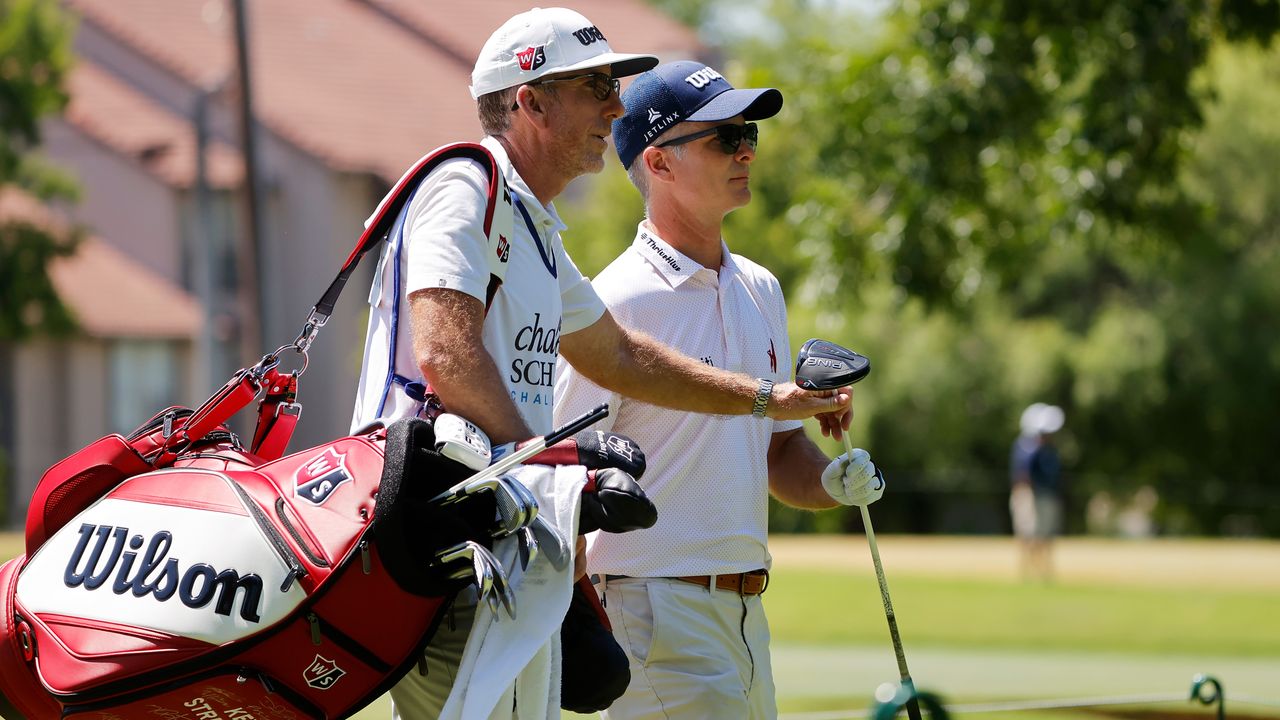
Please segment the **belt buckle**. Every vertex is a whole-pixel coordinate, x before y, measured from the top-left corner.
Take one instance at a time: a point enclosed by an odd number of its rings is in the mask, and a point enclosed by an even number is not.
[[[747,576],[756,577],[763,576],[763,583],[758,592],[752,594],[757,596],[761,595],[766,591],[770,581],[770,575],[768,569],[763,568],[759,570],[743,573],[740,588],[740,594],[745,596],[745,585]]]

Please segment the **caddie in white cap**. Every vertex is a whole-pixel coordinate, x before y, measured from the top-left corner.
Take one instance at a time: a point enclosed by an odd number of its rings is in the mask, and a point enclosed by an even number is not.
[[[655,56],[615,53],[602,30],[581,14],[564,8],[536,8],[507,20],[485,43],[476,62],[470,87],[486,137],[457,158],[455,144],[433,151],[448,155],[421,179],[389,235],[370,296],[372,310],[352,428],[421,414],[425,398],[434,395],[449,412],[471,421],[496,447],[552,432],[555,367],[559,356],[597,383],[654,404],[728,415],[764,414],[786,420],[819,416],[824,429],[848,428],[850,393],[847,389],[826,397],[782,382],[764,392],[757,377],[710,367],[618,324],[565,251],[559,234],[564,227],[552,201],[579,175],[601,171],[613,121],[624,115],[617,79],[656,67]],[[545,702],[560,694],[560,653],[549,651],[559,621],[569,607],[570,586],[586,572],[581,553],[575,552],[572,580],[530,564],[526,578],[543,571],[538,583],[512,583],[543,598],[520,602],[519,617],[488,624],[487,607],[477,611],[474,595],[462,594],[426,649],[422,668],[410,671],[391,691],[395,717],[405,719],[507,716],[560,715]],[[558,496],[539,513],[550,519],[566,499]],[[501,662],[483,662],[484,653],[496,653]],[[602,693],[605,704],[622,691]]]
[[[579,13],[565,8],[535,8],[511,18],[492,35],[482,49],[473,72],[471,90],[472,98],[523,84],[530,84],[547,74],[560,74],[609,66],[612,77],[617,78],[638,74],[655,66],[658,61],[652,56],[613,52],[602,32]]]

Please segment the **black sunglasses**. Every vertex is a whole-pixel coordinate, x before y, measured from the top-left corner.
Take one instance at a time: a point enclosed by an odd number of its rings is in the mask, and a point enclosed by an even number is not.
[[[619,92],[621,82],[617,79],[602,73],[595,72],[577,75],[536,80],[527,84],[531,86],[576,80],[587,78],[589,81],[586,85],[592,92],[595,98],[600,101],[605,101],[613,94]],[[513,103],[512,110],[518,109],[518,103]]]
[[[726,154],[732,155],[737,153],[743,141],[751,148],[755,150],[758,140],[758,127],[756,123],[750,122],[742,125],[734,124],[727,124],[721,125],[688,135],[680,136],[656,145],[656,147],[667,147],[681,145],[697,139],[712,135],[716,135],[721,150]]]

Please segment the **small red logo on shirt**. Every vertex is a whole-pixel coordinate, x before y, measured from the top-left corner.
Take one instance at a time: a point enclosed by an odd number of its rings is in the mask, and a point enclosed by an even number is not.
[[[771,372],[777,373],[777,359],[773,342],[770,337],[770,347],[767,354],[770,360]]]
[[[505,237],[506,236],[499,235],[499,241],[497,245],[496,252],[497,257],[503,262],[508,262],[510,248],[509,243]]]

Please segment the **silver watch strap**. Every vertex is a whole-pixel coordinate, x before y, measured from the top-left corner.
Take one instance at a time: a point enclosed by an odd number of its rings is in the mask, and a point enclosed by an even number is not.
[[[756,417],[764,417],[767,406],[771,396],[772,390],[775,384],[773,380],[761,378],[758,387],[753,404],[752,415]]]

